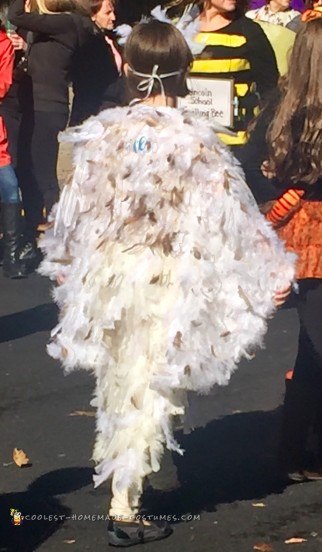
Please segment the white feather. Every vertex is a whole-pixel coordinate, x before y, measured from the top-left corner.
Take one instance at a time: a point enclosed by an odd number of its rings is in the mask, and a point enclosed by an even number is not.
[[[74,172],[72,185],[62,193],[55,215],[55,230],[47,233],[42,243],[45,257],[39,271],[53,279],[62,272],[66,281],[55,289],[54,297],[61,310],[59,324],[52,334],[49,354],[60,359],[67,372],[80,368],[94,372],[97,382],[94,403],[97,408],[97,435],[93,458],[98,465],[95,483],[99,485],[114,473],[118,474],[120,488],[128,486],[138,474],[143,477],[158,467],[163,445],[182,453],[173,436],[172,417],[185,412],[187,390],[208,392],[214,384],[226,385],[241,358],[249,358],[255,348],[262,346],[267,325],[266,320],[274,311],[273,296],[276,290],[284,289],[294,277],[294,256],[285,252],[282,243],[260,213],[246,184],[240,167],[206,122],[194,121],[185,114],[170,108],[153,108],[141,105],[133,108],[118,108],[100,113],[82,126],[67,132],[61,138],[74,144]],[[138,143],[142,137],[149,146],[135,152],[128,144]],[[172,251],[162,250],[168,235],[172,241]]]
[[[157,5],[151,12],[151,16],[155,19],[161,22],[167,23],[171,24],[171,20],[167,15],[167,11],[166,9],[162,9],[161,5]]]
[[[132,31],[132,27],[131,26],[126,24],[122,24],[122,25],[117,26],[114,31],[117,37],[117,42],[122,46],[125,44],[129,37]]]

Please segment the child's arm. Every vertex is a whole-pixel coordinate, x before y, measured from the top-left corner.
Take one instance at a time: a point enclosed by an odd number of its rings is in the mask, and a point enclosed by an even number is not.
[[[298,210],[301,206],[301,200],[305,193],[305,190],[300,188],[295,189],[293,188],[288,188],[269,206],[269,209],[264,211],[265,217],[275,228],[277,228],[287,223],[292,216],[294,212]],[[261,166],[261,170],[264,176],[270,180],[276,179],[275,171],[270,165],[270,161],[264,161]]]

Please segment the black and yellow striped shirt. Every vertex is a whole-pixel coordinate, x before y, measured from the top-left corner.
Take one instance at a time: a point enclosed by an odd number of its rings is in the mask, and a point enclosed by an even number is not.
[[[254,109],[259,102],[258,96],[254,94],[255,90],[262,99],[276,86],[279,76],[274,52],[266,36],[258,24],[242,16],[220,30],[211,32],[201,32],[196,36],[196,41],[206,45],[203,51],[194,61],[191,76],[213,78],[233,78],[235,83],[235,95],[240,98],[240,106],[244,116],[234,125],[235,131],[246,127],[249,121],[253,117]]]

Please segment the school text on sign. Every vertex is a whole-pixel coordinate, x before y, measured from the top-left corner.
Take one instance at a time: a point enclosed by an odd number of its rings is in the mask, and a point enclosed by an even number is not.
[[[188,96],[179,99],[178,106],[186,108],[190,114],[198,118],[215,121],[226,127],[233,127],[234,83],[233,79],[214,79],[190,77],[186,80],[190,92]]]

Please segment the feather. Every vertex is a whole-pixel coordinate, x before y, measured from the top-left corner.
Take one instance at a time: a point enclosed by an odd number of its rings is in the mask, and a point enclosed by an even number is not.
[[[182,16],[180,17],[178,21],[172,21],[167,14],[167,9],[162,9],[161,5],[156,6],[151,12],[150,17],[142,16],[140,23],[148,23],[152,18],[164,23],[171,24],[175,26],[181,32],[193,54],[193,55],[197,55],[201,53],[205,47],[205,45],[196,43],[194,39],[198,33],[200,28],[200,23],[198,18],[199,14],[199,8],[194,4],[192,3],[187,5]],[[132,31],[132,27],[123,23],[115,28],[118,43],[123,47]]]
[[[166,14],[167,10],[166,9],[162,9],[161,5],[157,5],[152,11],[151,9],[151,16],[158,21],[166,23],[171,24],[171,20]]]
[[[119,45],[123,46],[126,42],[128,38],[132,31],[132,27],[131,26],[126,24],[121,24],[123,25],[118,25],[114,30],[115,33],[117,37],[117,41]]]
[[[48,349],[49,354],[60,361],[67,373],[83,367],[96,376],[96,388],[93,403],[97,409],[96,438],[93,457],[97,466],[95,480],[96,486],[113,476],[121,490],[158,468],[164,444],[170,449],[183,453],[173,434],[173,417],[185,414],[187,390],[207,393],[215,385],[227,385],[241,358],[251,358],[255,349],[262,346],[267,327],[266,319],[275,311],[273,296],[276,290],[284,289],[294,277],[295,256],[285,252],[282,243],[259,211],[246,183],[241,168],[207,123],[194,120],[177,110],[139,105],[104,111],[81,126],[66,132],[61,138],[73,144],[74,171],[72,184],[66,186],[53,213],[55,228],[47,232],[40,245],[45,255],[39,271],[53,279],[59,274],[64,274],[64,283],[55,288],[53,296],[60,309],[59,323],[53,331]],[[142,138],[152,146],[144,151],[126,147]]]

